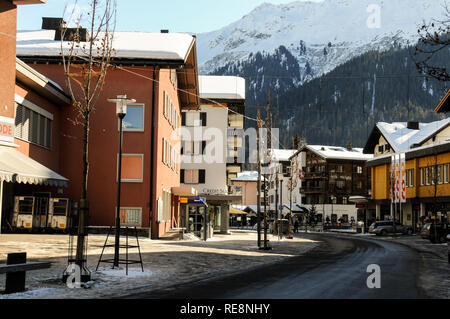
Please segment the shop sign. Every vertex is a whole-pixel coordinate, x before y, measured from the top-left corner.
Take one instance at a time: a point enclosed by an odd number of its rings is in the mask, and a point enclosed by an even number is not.
[[[357,203],[356,206],[357,209],[366,209],[367,207],[367,205],[363,203]]]
[[[0,141],[4,141],[13,143],[14,141],[14,119],[10,118],[2,117],[0,117]]]
[[[187,204],[188,202],[188,198],[186,197],[181,197],[180,199],[180,203],[183,204]]]

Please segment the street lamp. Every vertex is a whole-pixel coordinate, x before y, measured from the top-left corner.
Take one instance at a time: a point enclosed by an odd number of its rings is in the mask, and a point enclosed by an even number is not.
[[[127,99],[127,95],[119,95],[114,99],[108,99],[108,102],[116,103],[116,113],[118,117],[120,122],[119,135],[119,151],[118,174],[118,183],[116,216],[116,220],[115,247],[114,262],[113,267],[119,267],[119,260],[120,238],[120,211],[121,179],[122,157],[122,144],[123,120],[126,115],[127,111],[127,105],[137,101],[133,99]]]

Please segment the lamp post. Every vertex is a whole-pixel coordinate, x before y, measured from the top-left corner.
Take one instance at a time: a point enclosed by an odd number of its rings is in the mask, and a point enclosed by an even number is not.
[[[108,102],[116,103],[116,113],[119,119],[119,148],[118,171],[118,185],[117,198],[116,219],[115,224],[116,228],[115,237],[115,245],[114,262],[113,267],[119,267],[119,263],[120,235],[120,212],[121,178],[122,156],[122,144],[123,120],[126,115],[127,111],[127,105],[131,103],[135,103],[137,101],[133,99],[127,99],[127,95],[119,95],[114,99],[108,99]]]

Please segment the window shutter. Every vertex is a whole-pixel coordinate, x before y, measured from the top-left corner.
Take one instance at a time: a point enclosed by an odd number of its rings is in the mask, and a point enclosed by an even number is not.
[[[202,141],[201,144],[202,145],[201,148],[201,154],[204,155],[205,153],[206,145],[206,141]]]
[[[207,114],[206,112],[202,112],[200,113],[202,125],[203,127],[207,126]]]
[[[46,121],[47,123],[46,128],[47,126],[46,135],[46,147],[51,148],[52,127],[52,121],[48,119]]]
[[[201,184],[205,184],[206,180],[206,171],[204,170],[199,170],[199,179],[198,183]]]
[[[21,105],[17,104],[15,120],[15,137],[18,138],[22,138],[22,134],[23,118],[23,113],[24,107]]]
[[[27,108],[24,109],[23,123],[22,138],[25,140],[30,141],[30,137],[31,131],[30,129],[31,125],[31,110]]]
[[[185,181],[185,171],[186,170],[182,169],[180,171],[180,183],[183,183],[184,185]]]
[[[184,112],[182,112],[182,116],[181,123],[182,126],[186,126],[186,113]]]

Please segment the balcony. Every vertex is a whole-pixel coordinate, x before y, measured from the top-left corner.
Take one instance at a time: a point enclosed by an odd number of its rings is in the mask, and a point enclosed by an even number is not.
[[[320,186],[316,187],[308,187],[300,188],[300,193],[303,194],[317,194],[324,193],[326,192],[326,188],[323,186]]]
[[[328,178],[328,173],[324,172],[310,172],[305,174],[305,179],[324,179]]]

